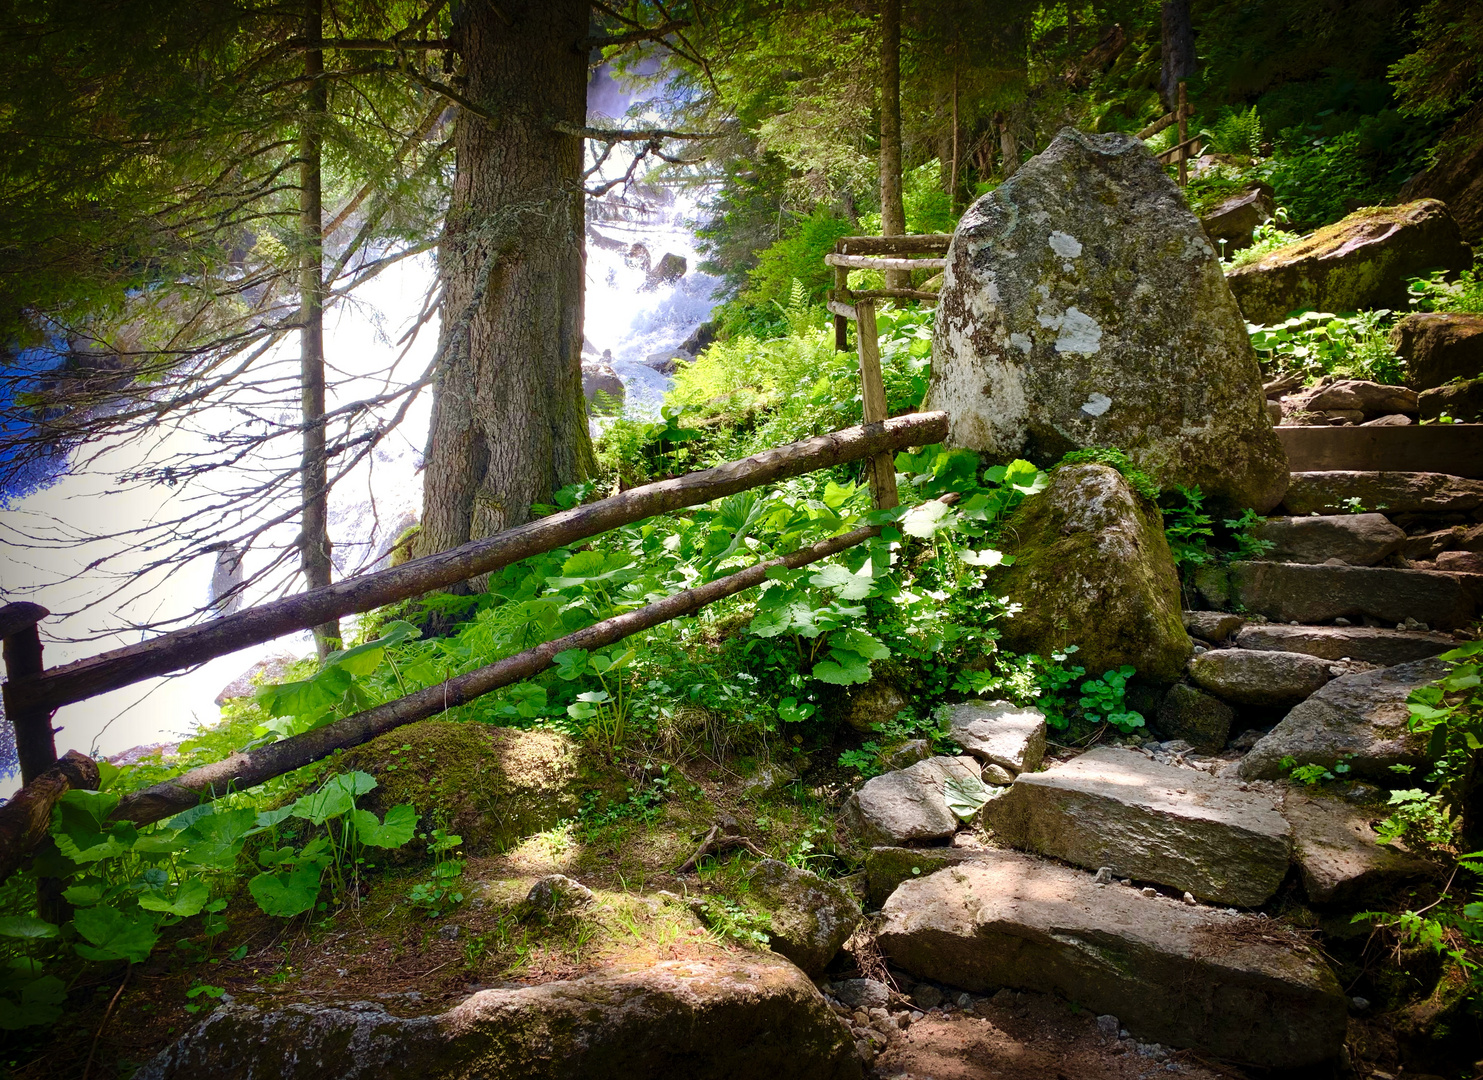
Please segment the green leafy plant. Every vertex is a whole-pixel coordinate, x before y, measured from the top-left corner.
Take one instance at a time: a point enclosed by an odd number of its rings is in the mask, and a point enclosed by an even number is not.
[[[1275,546],[1275,541],[1257,538],[1253,534],[1255,529],[1264,523],[1264,519],[1252,508],[1246,508],[1239,517],[1224,519],[1223,524],[1230,534],[1231,539],[1235,546],[1231,558],[1235,560],[1245,560],[1258,559],[1269,553]]]
[[[1062,457],[1057,467],[1086,463],[1104,464],[1117,470],[1139,494],[1152,501],[1157,500],[1160,494],[1157,482],[1147,473],[1137,467],[1124,451],[1117,448],[1093,447],[1069,452]]]
[[[1258,226],[1253,230],[1252,243],[1233,254],[1225,264],[1233,268],[1256,262],[1271,252],[1295,243],[1301,238],[1300,234],[1284,230],[1281,226],[1288,221],[1286,208],[1278,207],[1272,219]]]
[[[1394,384],[1404,381],[1404,365],[1390,344],[1389,329],[1394,314],[1388,309],[1376,309],[1347,315],[1307,311],[1272,326],[1250,325],[1248,329],[1253,347],[1267,366],[1279,372],[1301,372],[1311,376],[1332,374]]]
[[[772,926],[770,917],[764,913],[752,910],[720,894],[706,897],[697,903],[697,909],[711,931],[720,936],[757,948],[765,948],[770,944]]]
[[[447,910],[463,902],[465,897],[458,885],[466,864],[455,855],[462,842],[462,836],[447,833],[441,825],[428,833],[419,834],[419,838],[427,842],[427,850],[435,859],[428,880],[414,884],[407,897],[413,905],[426,911],[431,918],[438,918]]]
[[[1134,667],[1126,665],[1106,672],[1099,678],[1087,680],[1081,684],[1081,695],[1078,702],[1088,720],[1094,723],[1107,723],[1125,733],[1141,728],[1145,723],[1144,717],[1138,712],[1129,708],[1126,703],[1126,684],[1134,674]]]
[[[1253,106],[1244,111],[1227,108],[1223,110],[1213,127],[1202,130],[1201,134],[1209,140],[1209,147],[1213,152],[1230,155],[1245,155],[1254,158],[1260,156],[1262,140],[1262,122]]]
[[[1214,537],[1212,526],[1214,518],[1204,511],[1204,496],[1199,485],[1188,487],[1178,486],[1174,493],[1178,500],[1173,502],[1164,511],[1165,533],[1176,568],[1180,570],[1206,565],[1214,561],[1215,556],[1209,549],[1209,543]]]
[[[1348,775],[1352,769],[1348,762],[1348,757],[1353,755],[1347,755],[1330,767],[1317,763],[1312,763],[1300,765],[1293,756],[1285,756],[1280,759],[1279,766],[1288,772],[1289,778],[1295,782],[1311,786],[1328,781],[1334,781]]]
[[[842,751],[838,758],[838,766],[855,771],[861,779],[868,779],[882,774],[885,770],[881,755],[881,747],[875,740],[862,743],[861,748]]]
[[[1438,271],[1427,277],[1412,280],[1408,286],[1409,299],[1412,306],[1418,311],[1429,311],[1483,314],[1483,270],[1476,266],[1457,275],[1454,280],[1448,282],[1446,272]]]

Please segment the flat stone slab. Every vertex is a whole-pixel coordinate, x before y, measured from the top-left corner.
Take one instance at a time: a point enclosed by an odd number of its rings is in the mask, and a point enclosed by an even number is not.
[[[1237,704],[1270,707],[1289,707],[1303,700],[1331,680],[1330,664],[1306,653],[1232,648],[1212,650],[1192,658],[1188,666],[1189,677],[1195,684],[1225,700]]]
[[[1387,815],[1385,806],[1362,807],[1333,796],[1313,794],[1294,789],[1284,798],[1283,813],[1292,826],[1293,856],[1302,874],[1306,894],[1312,903],[1359,907],[1400,883],[1438,873],[1439,864],[1392,846],[1380,844],[1370,822]]]
[[[944,843],[955,833],[960,823],[945,802],[945,783],[952,777],[980,779],[978,764],[967,758],[938,756],[921,761],[904,769],[886,773],[869,780],[848,799],[841,814],[846,828],[863,846],[891,846],[914,843]]]
[[[390,1014],[381,1004],[352,1001],[262,1007],[244,1004],[224,1005],[135,1073],[138,1080],[251,1080],[270,1077],[281,1080],[450,1080],[473,1077],[520,1077],[524,1080],[629,1080],[634,1077],[769,1080],[779,1077],[858,1080],[862,1072],[848,1030],[801,971],[783,958],[754,953],[727,960],[663,960],[636,970],[610,970],[580,978],[518,988],[481,990],[442,1014],[405,1018]]]
[[[1013,775],[1039,768],[1044,754],[1046,742],[1046,722],[1044,714],[1036,708],[1018,706],[1004,700],[967,702],[953,707],[950,722],[950,737],[965,751],[984,762],[1001,767]]]
[[[989,851],[978,860],[902,884],[886,903],[878,943],[893,963],[915,976],[983,993],[1003,986],[1061,995],[1093,1013],[1113,1014],[1138,1039],[1205,1050],[1223,1058],[1272,1067],[1311,1066],[1337,1055],[1345,1035],[1347,1002],[1335,977],[1312,947],[1271,921],[1186,905],[1116,885],[1096,885],[1092,875],[1013,852]]]
[[[1254,561],[1232,563],[1229,569],[1229,598],[1251,612],[1279,622],[1324,623],[1342,617],[1358,621],[1367,616],[1391,626],[1412,618],[1434,629],[1450,630],[1469,624],[1476,609],[1476,602],[1466,586],[1453,575],[1432,571],[1282,563]]]
[[[1242,759],[1238,775],[1247,780],[1280,778],[1286,773],[1281,760],[1290,756],[1297,765],[1320,764],[1330,768],[1343,759],[1351,767],[1351,775],[1394,786],[1397,780],[1391,765],[1425,766],[1426,737],[1409,731],[1406,699],[1413,690],[1439,679],[1451,668],[1447,663],[1435,658],[1339,677],[1295,708]]]
[[[1348,509],[1343,500],[1358,498],[1364,511],[1385,510],[1389,514],[1415,512],[1441,513],[1470,511],[1483,504],[1483,482],[1437,472],[1370,471],[1336,471],[1294,472],[1282,504],[1293,515],[1338,513]]]
[[[1243,617],[1226,612],[1216,611],[1183,611],[1182,616],[1186,632],[1193,637],[1214,643],[1222,642],[1238,631],[1246,622]]]
[[[1274,544],[1266,557],[1276,561],[1298,563],[1323,563],[1335,557],[1352,566],[1373,566],[1401,548],[1406,542],[1406,533],[1378,512],[1279,518],[1269,520],[1251,530],[1253,538]]]
[[[1243,650],[1276,650],[1301,653],[1331,661],[1347,659],[1388,666],[1414,661],[1437,655],[1456,647],[1457,641],[1449,635],[1422,631],[1399,631],[1382,628],[1313,626],[1294,626],[1279,624],[1249,624],[1237,633],[1236,645]]]
[[[1286,873],[1289,860],[1288,825],[1269,798],[1198,771],[1160,764],[1134,751],[1101,746],[1044,772],[1022,774],[1003,796],[986,804],[982,818],[1000,840],[1019,849],[1047,855],[1093,870],[1107,865],[1119,876],[1167,885],[1215,902],[1244,906],[1258,906],[1274,893]]]

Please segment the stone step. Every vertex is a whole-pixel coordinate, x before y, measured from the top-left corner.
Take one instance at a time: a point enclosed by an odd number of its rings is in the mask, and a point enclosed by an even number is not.
[[[1446,662],[1432,658],[1336,678],[1288,713],[1276,727],[1258,741],[1240,763],[1239,774],[1245,780],[1278,779],[1287,774],[1282,760],[1290,757],[1295,765],[1317,764],[1330,768],[1343,761],[1353,777],[1373,781],[1387,787],[1414,785],[1391,770],[1396,764],[1422,770],[1427,763],[1426,748],[1427,736],[1409,730],[1406,700],[1411,692],[1442,677],[1450,668]]]
[[[1133,750],[1100,746],[1076,758],[1039,773],[1022,774],[1005,792],[985,805],[982,818],[1002,843],[1095,870],[1109,866],[1117,876],[1166,885],[1208,900],[1241,906],[1257,906],[1273,896],[1289,865],[1289,827],[1269,797],[1198,771],[1161,764]]]
[[[1335,558],[1349,565],[1368,566],[1375,565],[1402,548],[1406,541],[1406,533],[1379,513],[1301,516],[1270,519],[1254,528],[1251,533],[1254,538],[1274,545],[1262,560],[1296,563],[1323,563]]]
[[[1483,478],[1483,424],[1413,425],[1396,427],[1374,426],[1276,427],[1276,433],[1286,452],[1291,472],[1346,471],[1405,471],[1436,472],[1472,478]]]
[[[1114,884],[1098,884],[1090,874],[1014,852],[986,850],[978,860],[904,882],[887,901],[878,941],[889,960],[912,975],[981,993],[1004,987],[1058,994],[1095,1013],[1113,1014],[1138,1039],[1201,1049],[1222,1058],[1262,1066],[1292,1068],[1328,1061],[1339,1052],[1346,1030],[1346,1000],[1336,978],[1313,948],[1276,922],[1199,907]]]
[[[1352,508],[1344,500],[1357,499],[1364,511],[1383,511],[1387,514],[1471,512],[1483,505],[1483,481],[1436,472],[1368,471],[1335,470],[1292,473],[1282,505],[1293,515],[1341,513]]]
[[[1302,701],[1319,689],[1333,677],[1328,662],[1305,653],[1292,651],[1254,650],[1238,647],[1212,650],[1193,657],[1188,664],[1189,678],[1198,686],[1233,704],[1272,708],[1288,708]]]
[[[1293,858],[1300,871],[1308,900],[1317,905],[1340,905],[1351,911],[1372,906],[1398,884],[1440,873],[1440,864],[1379,841],[1370,823],[1388,815],[1387,807],[1371,803],[1358,805],[1340,796],[1315,787],[1311,792],[1290,788],[1284,796],[1283,813],[1293,828]]]
[[[1435,656],[1456,647],[1458,643],[1452,636],[1443,633],[1363,627],[1312,626],[1265,623],[1244,625],[1235,635],[1235,645],[1243,650],[1267,650],[1301,653],[1331,661],[1347,659],[1386,666],[1391,666]]]
[[[946,783],[954,778],[970,783],[981,779],[980,765],[973,758],[939,756],[920,761],[908,767],[871,778],[848,799],[841,813],[841,819],[851,839],[862,847],[945,842],[951,838],[960,823],[946,802]]]
[[[1410,619],[1427,624],[1429,629],[1452,630],[1469,624],[1477,608],[1477,576],[1418,570],[1248,561],[1231,563],[1222,577],[1205,572],[1198,581],[1201,591],[1224,589],[1224,596],[1216,598],[1277,622],[1322,623],[1344,618],[1358,621],[1368,617],[1391,627]]]

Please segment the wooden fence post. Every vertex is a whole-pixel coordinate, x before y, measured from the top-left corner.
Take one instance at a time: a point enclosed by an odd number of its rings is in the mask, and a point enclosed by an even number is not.
[[[53,729],[51,725],[52,710],[27,704],[21,682],[28,678],[40,675],[43,670],[42,648],[37,627],[40,620],[50,614],[47,609],[35,603],[17,602],[0,607],[0,636],[7,676],[3,689],[4,711],[12,724],[23,785],[31,783],[58,760]]]
[[[835,345],[835,351],[840,352],[848,351],[848,320],[837,313],[834,317]],[[849,270],[845,267],[834,267],[835,282],[834,299],[842,303],[848,303],[848,278]]]
[[[861,377],[863,422],[867,429],[873,424],[882,424],[887,418],[887,405],[883,383],[874,300],[863,300],[856,303],[858,348]],[[868,461],[869,481],[875,505],[878,509],[892,508],[899,504],[894,465],[894,453],[888,451],[879,454]]]
[[[1178,182],[1181,187],[1186,187],[1188,182],[1187,167],[1188,147],[1185,145],[1187,141],[1186,84],[1182,79],[1178,84],[1177,101],[1178,133],[1178,140],[1180,147],[1177,155],[1178,167]]]

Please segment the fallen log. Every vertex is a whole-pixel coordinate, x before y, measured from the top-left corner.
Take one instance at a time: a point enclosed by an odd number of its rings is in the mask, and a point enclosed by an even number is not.
[[[868,526],[826,540],[609,619],[447,681],[299,735],[255,749],[240,752],[124,797],[111,816],[141,824],[157,821],[233,791],[241,791],[324,758],[335,751],[355,747],[396,728],[431,717],[493,691],[529,679],[552,665],[557,654],[569,649],[596,649],[700,609],[705,605],[761,584],[771,568],[797,568],[841,552],[879,534],[879,527]]]
[[[623,525],[813,471],[899,449],[943,441],[947,433],[947,414],[933,411],[898,417],[879,425],[859,426],[777,447],[740,460],[625,491],[607,499],[567,510],[453,549],[260,606],[7,683],[6,706],[50,710],[355,613],[437,590]]]
[[[860,236],[842,237],[835,242],[835,253],[843,255],[907,255],[915,253],[946,253],[953,237],[951,233],[934,234],[912,234],[888,237],[870,236]]]
[[[825,263],[830,266],[863,269],[894,270],[907,270],[944,269],[946,265],[946,258],[904,258],[838,254],[830,253],[825,256]]]
[[[53,808],[66,792],[73,789],[96,790],[101,779],[97,763],[73,749],[20,789],[0,809],[0,883],[8,879],[48,833]]]

